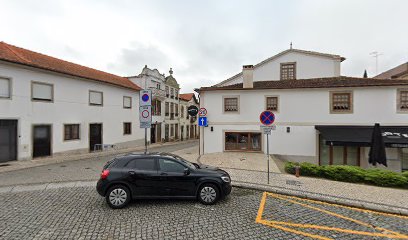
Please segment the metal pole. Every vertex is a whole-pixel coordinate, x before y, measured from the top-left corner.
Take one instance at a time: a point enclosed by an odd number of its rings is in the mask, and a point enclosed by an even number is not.
[[[267,134],[267,160],[268,176],[268,183],[269,185],[270,175],[269,160],[269,134]]]
[[[145,155],[147,152],[147,128],[145,128]]]

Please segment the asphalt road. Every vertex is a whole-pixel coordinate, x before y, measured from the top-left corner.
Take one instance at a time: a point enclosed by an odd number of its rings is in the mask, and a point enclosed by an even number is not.
[[[100,173],[104,164],[113,157],[112,155],[110,156],[98,157],[72,161],[30,168],[8,172],[0,173],[0,186],[7,186],[23,184],[32,184],[52,182],[60,182],[82,180],[96,180],[100,177]],[[147,149],[151,152],[172,152],[196,146],[199,141],[189,141],[171,145],[158,146]]]

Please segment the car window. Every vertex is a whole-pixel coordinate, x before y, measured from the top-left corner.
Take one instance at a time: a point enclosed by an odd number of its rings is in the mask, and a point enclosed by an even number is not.
[[[171,160],[165,159],[159,159],[160,170],[164,172],[184,172],[184,170],[186,167],[181,164]]]
[[[155,163],[155,159],[151,159],[147,158],[148,159],[139,158],[138,159],[134,159],[128,162],[129,163],[125,166],[128,168],[134,169],[137,170],[141,170],[154,171],[156,170]]]

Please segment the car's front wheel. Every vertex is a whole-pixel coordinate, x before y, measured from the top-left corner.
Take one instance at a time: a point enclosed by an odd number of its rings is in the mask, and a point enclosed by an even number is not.
[[[198,195],[198,199],[199,199],[201,203],[208,205],[214,204],[218,200],[220,196],[220,192],[218,188],[213,184],[204,184],[199,188]]]
[[[131,198],[129,189],[127,187],[120,185],[116,185],[111,187],[110,187],[106,195],[106,200],[108,204],[111,208],[117,209],[125,207],[130,201]]]

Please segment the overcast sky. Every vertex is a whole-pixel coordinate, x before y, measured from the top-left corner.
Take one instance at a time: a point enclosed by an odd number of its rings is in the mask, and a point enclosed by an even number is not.
[[[215,84],[239,72],[244,64],[255,64],[288,48],[292,40],[294,48],[337,54],[347,58],[342,64],[342,75],[362,77],[365,68],[370,76],[375,75],[375,59],[368,54],[374,50],[384,54],[379,57],[379,72],[408,61],[408,1],[341,0],[337,1],[322,0],[318,1],[261,1],[217,0],[211,1],[177,0],[115,1],[99,0],[91,1],[69,0],[64,1],[50,0],[33,1],[0,0],[0,40],[21,47],[122,76],[138,75],[145,64],[167,75],[170,67],[174,70],[174,76],[181,85],[181,92],[191,92],[193,88]]]

